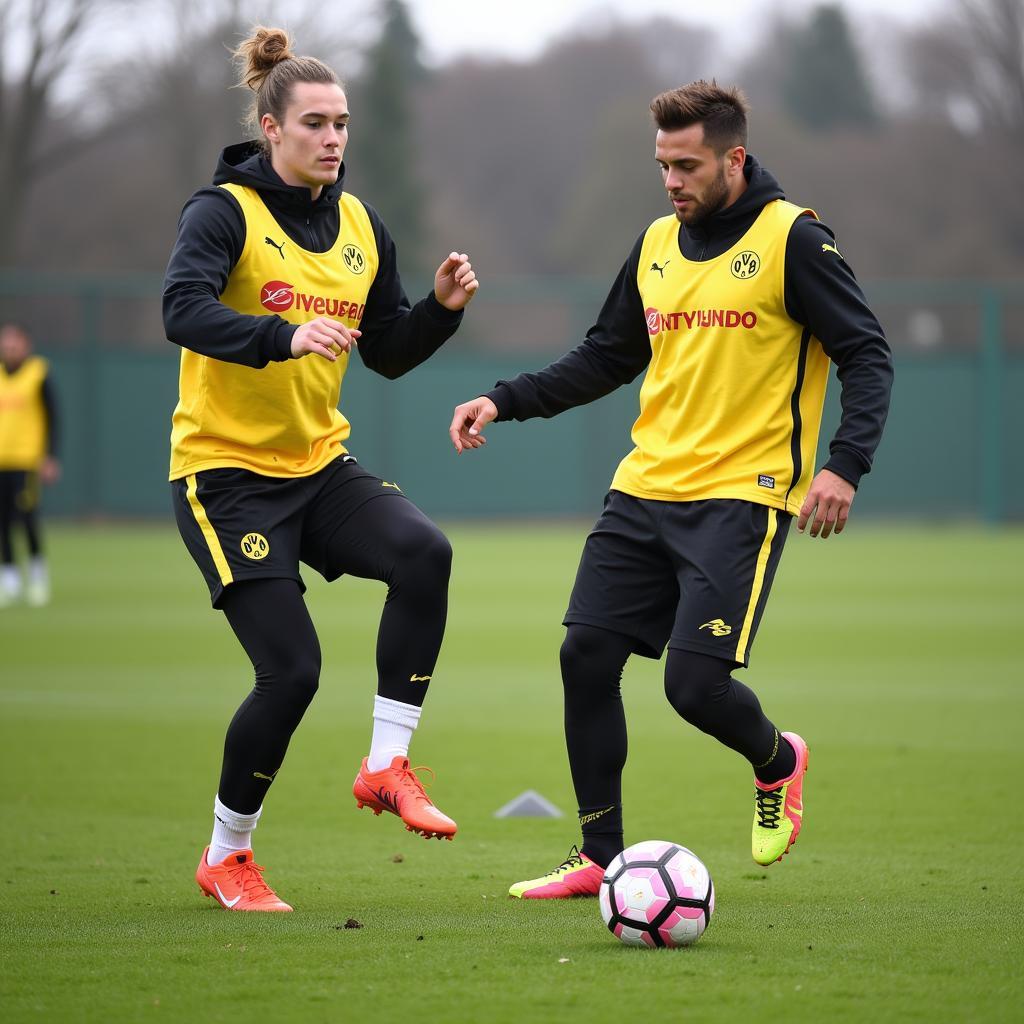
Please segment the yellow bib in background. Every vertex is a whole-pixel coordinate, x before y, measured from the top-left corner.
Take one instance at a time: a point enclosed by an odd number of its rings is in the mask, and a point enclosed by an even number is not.
[[[0,470],[37,470],[45,457],[47,449],[47,419],[42,397],[42,386],[48,372],[48,362],[40,356],[29,356],[12,375],[8,373],[0,362]]]

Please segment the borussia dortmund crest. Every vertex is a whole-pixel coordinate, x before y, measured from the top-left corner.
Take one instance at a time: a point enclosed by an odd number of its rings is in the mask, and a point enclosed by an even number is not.
[[[739,279],[744,280],[751,278],[756,275],[760,268],[761,264],[760,257],[755,253],[751,251],[744,251],[735,256],[731,263],[730,268],[733,276]]]
[[[243,554],[248,558],[252,560],[261,560],[269,554],[269,544],[264,536],[258,533],[253,532],[245,535],[241,542],[241,549]]]
[[[354,274],[358,275],[363,273],[366,267],[366,259],[364,254],[360,248],[353,244],[348,244],[343,247],[342,253],[342,257],[346,267]]]

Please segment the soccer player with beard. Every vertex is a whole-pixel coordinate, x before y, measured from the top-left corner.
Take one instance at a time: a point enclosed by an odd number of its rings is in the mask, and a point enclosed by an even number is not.
[[[406,757],[445,630],[451,549],[442,532],[391,482],[372,476],[346,449],[350,423],[338,408],[342,379],[353,348],[368,367],[393,380],[423,362],[454,333],[479,283],[465,254],[453,252],[436,269],[433,292],[410,307],[398,274],[394,243],[376,211],[342,189],[349,124],[348,101],[334,71],[315,58],[295,56],[282,29],[257,28],[238,50],[243,84],[256,92],[252,120],[260,141],[225,149],[211,186],[196,192],[183,209],[165,280],[164,319],[168,339],[181,346],[180,397],[173,419],[170,475],[175,513],[182,538],[255,670],[255,684],[228,726],[211,838],[195,873],[200,889],[230,911],[291,911],[270,887],[252,855],[251,836],[294,731],[318,687],[322,651],[303,598],[300,560],[332,581],[345,574],[384,581],[389,587],[377,638],[377,684],[370,749],[352,786],[357,805],[398,815],[410,831],[452,839],[457,824],[433,805]]]
[[[620,463],[596,526],[587,539],[564,623],[568,628],[561,652],[566,740],[583,842],[551,873],[512,885],[510,895],[524,899],[597,895],[604,867],[624,846],[620,783],[628,745],[619,681],[630,654],[659,658],[667,645],[664,681],[667,699],[682,718],[748,759],[755,777],[752,856],[762,866],[782,859],[801,829],[808,747],[796,732],[781,732],[765,714],[754,692],[731,675],[746,664],[793,517],[799,530],[824,539],[844,529],[859,480],[869,470],[886,419],[892,378],[891,355],[883,334],[830,230],[810,210],[787,201],[776,179],[747,152],[747,105],[740,91],[701,81],[658,95],[650,105],[657,128],[655,155],[674,213],[656,221],[639,236],[584,343],[539,372],[523,373],[456,409],[449,432],[457,452],[482,446],[482,430],[490,421],[550,417],[601,397],[645,372],[631,451]],[[830,361],[837,364],[843,413],[825,466],[815,475],[813,466]]]

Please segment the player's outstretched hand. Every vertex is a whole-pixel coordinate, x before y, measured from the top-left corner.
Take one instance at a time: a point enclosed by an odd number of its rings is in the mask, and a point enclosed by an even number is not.
[[[301,325],[292,336],[291,345],[291,354],[293,358],[301,358],[308,354],[316,354],[332,362],[336,360],[340,353],[349,351],[362,333],[358,330],[349,328],[339,322],[323,317],[319,317]]]
[[[479,287],[479,282],[466,253],[452,252],[439,267],[435,275],[434,291],[437,301],[446,308],[453,311],[461,310],[468,304]]]
[[[481,432],[485,426],[496,418],[498,414],[497,408],[490,399],[482,396],[456,407],[450,428],[449,435],[458,454],[467,449],[474,449],[483,446],[486,442]]]
[[[810,520],[810,537],[828,538],[832,532],[841,533],[846,525],[850,509],[855,493],[854,486],[838,475],[823,469],[814,478],[800,512],[797,524],[799,532],[803,533]]]

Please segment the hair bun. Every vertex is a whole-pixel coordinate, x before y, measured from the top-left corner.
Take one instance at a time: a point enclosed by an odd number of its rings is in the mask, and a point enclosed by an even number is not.
[[[291,47],[292,41],[284,29],[256,26],[249,37],[241,43],[235,52],[235,56],[241,66],[241,83],[254,91],[258,90],[268,74],[277,64],[294,57]]]

